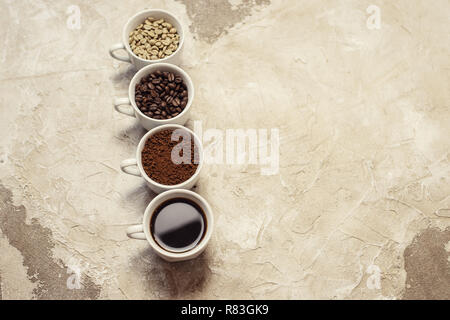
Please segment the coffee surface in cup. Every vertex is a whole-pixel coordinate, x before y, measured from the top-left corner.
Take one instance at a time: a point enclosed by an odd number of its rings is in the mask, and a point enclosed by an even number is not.
[[[165,201],[156,208],[152,216],[150,223],[150,229],[152,236],[157,244],[165,250],[172,252],[184,252],[195,248],[202,239],[206,229],[206,220],[205,215],[201,207],[195,202],[186,198],[174,198]]]

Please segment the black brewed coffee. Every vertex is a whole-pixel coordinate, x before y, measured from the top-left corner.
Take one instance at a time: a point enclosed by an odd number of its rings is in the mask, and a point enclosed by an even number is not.
[[[178,253],[187,251],[192,249],[200,242],[204,235],[206,228],[206,221],[204,213],[200,206],[193,201],[185,198],[174,198],[166,201],[161,204],[155,209],[150,222],[150,229],[153,237],[157,244],[165,250]]]

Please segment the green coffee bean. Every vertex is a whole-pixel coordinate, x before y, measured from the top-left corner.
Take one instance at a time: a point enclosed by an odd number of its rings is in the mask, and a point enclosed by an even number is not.
[[[129,41],[130,47],[134,54],[143,59],[150,60],[155,60],[164,58],[173,54],[177,50],[179,42],[179,36],[175,27],[174,27],[163,19],[156,19],[152,17],[148,17],[145,21],[137,26],[129,35]]]

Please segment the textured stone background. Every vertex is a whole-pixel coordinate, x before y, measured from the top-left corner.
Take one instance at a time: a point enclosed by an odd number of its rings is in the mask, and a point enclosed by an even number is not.
[[[2,1],[1,8],[0,134],[0,298],[52,299],[159,298],[340,298],[353,299],[450,298],[450,154],[449,25],[450,4],[448,0],[426,1],[271,1],[267,0],[167,1]],[[196,260],[172,265],[157,258],[144,242],[126,239],[125,228],[140,221],[145,207],[153,196],[141,180],[119,173],[120,161],[134,155],[135,146],[144,132],[134,120],[113,112],[112,98],[125,95],[134,69],[107,56],[109,46],[120,41],[123,24],[137,11],[150,7],[166,8],[180,17],[187,29],[183,67],[192,77],[197,90],[191,120],[201,120],[204,128],[280,128],[280,169],[277,175],[261,177],[258,166],[206,165],[196,190],[210,201],[218,223],[208,250]],[[381,30],[368,30],[366,8],[373,3],[381,8]],[[68,6],[77,4],[81,10],[81,30],[69,30],[66,26]],[[381,286],[370,285],[379,269]],[[73,287],[79,277],[81,288]]]

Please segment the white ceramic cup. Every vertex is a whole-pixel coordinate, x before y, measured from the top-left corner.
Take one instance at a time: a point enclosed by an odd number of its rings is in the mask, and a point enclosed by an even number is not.
[[[184,41],[184,34],[182,26],[179,20],[173,15],[165,10],[157,9],[148,9],[150,10],[145,10],[138,13],[129,19],[123,29],[122,36],[122,43],[118,43],[112,46],[109,50],[110,55],[115,59],[133,64],[138,70],[147,65],[160,62],[165,62],[175,64],[179,64]],[[131,49],[129,43],[129,35],[137,26],[145,21],[149,16],[158,19],[163,19],[176,28],[180,37],[177,50],[167,57],[156,60],[149,60],[143,59],[134,54]],[[125,50],[127,54],[126,56],[116,54],[116,50]]]
[[[194,87],[191,79],[185,71],[175,65],[164,63],[160,63],[154,64],[145,67],[135,74],[130,83],[128,93],[128,97],[120,98],[115,99],[113,103],[116,111],[129,116],[137,118],[142,126],[148,130],[164,124],[177,124],[184,125],[189,118],[191,105],[194,98]],[[163,71],[168,71],[180,76],[187,87],[188,96],[188,100],[186,105],[182,112],[176,116],[170,119],[154,119],[143,114],[136,105],[135,98],[135,85],[144,77],[158,70]]]
[[[136,176],[143,177],[150,189],[157,193],[160,193],[168,190],[177,189],[190,189],[195,185],[199,178],[199,175],[203,165],[203,149],[202,144],[199,138],[192,130],[177,124],[167,124],[155,128],[146,133],[141,139],[137,147],[136,158],[127,159],[123,161],[120,166],[122,171],[125,173]],[[187,180],[181,183],[174,185],[163,185],[151,179],[144,171],[142,163],[142,151],[148,138],[156,133],[166,129],[173,129],[171,130],[181,129],[191,134],[194,139],[194,142],[197,148],[199,156],[199,161],[196,172]]]
[[[148,241],[150,245],[157,254],[164,259],[171,262],[188,260],[196,257],[202,253],[206,247],[212,235],[214,224],[214,220],[212,211],[208,203],[204,198],[192,191],[179,189],[164,192],[155,197],[146,208],[143,219],[143,223],[138,225],[132,226],[127,229],[127,234],[130,238]],[[193,248],[184,252],[171,252],[164,249],[157,244],[151,233],[150,226],[151,218],[155,211],[162,202],[174,198],[186,198],[198,204],[205,214],[206,224],[205,232],[200,242]]]

